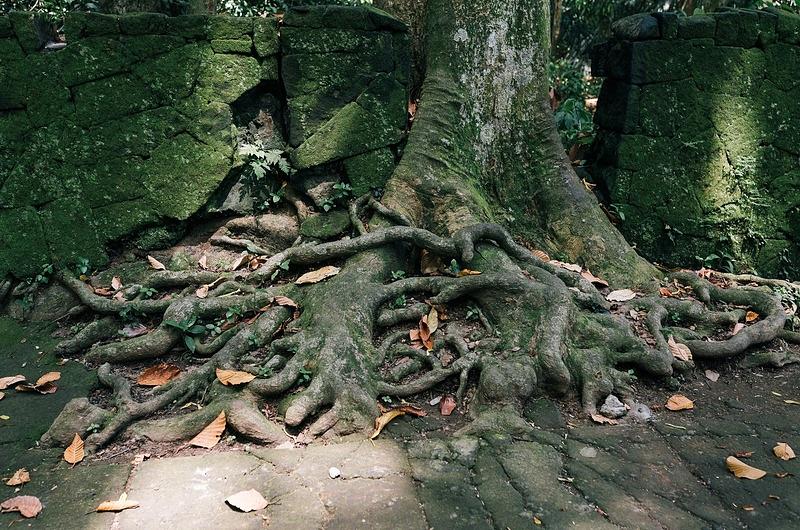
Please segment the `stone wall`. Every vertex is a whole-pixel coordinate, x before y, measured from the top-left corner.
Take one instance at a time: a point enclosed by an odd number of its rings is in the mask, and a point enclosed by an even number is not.
[[[19,12],[0,18],[0,278],[10,273],[20,278],[36,274],[45,263],[72,264],[84,257],[94,266],[103,265],[116,250],[128,246],[151,247],[169,242],[159,235],[178,235],[200,217],[217,211],[241,170],[242,160],[236,151],[241,132],[264,110],[270,117],[271,148],[287,149],[301,179],[311,174],[345,178],[349,172],[361,192],[377,185],[394,167],[396,149],[405,131],[408,69],[405,26],[375,9],[319,7],[288,13],[282,30],[275,19],[192,16],[71,14],[65,22],[66,46],[51,52],[44,50],[29,15]]]
[[[644,256],[667,265],[680,266],[698,265],[698,258],[708,258],[706,265],[723,267],[730,260],[737,269],[753,269],[762,274],[800,276],[800,74],[800,16],[775,9],[755,11],[741,9],[687,17],[669,13],[635,15],[614,23],[614,39],[594,50],[593,74],[606,77],[601,91],[595,120],[600,132],[595,142],[593,176],[606,187],[612,208],[620,213],[620,229]]]

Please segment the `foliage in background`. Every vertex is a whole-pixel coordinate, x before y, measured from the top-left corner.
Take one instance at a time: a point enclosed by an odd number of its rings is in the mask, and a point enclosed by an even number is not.
[[[240,147],[239,152],[245,159],[245,165],[243,171],[242,180],[244,187],[243,192],[253,197],[255,210],[264,211],[282,199],[282,187],[292,173],[292,169],[288,161],[284,156],[284,152],[278,149],[265,149],[260,142],[245,144]]]

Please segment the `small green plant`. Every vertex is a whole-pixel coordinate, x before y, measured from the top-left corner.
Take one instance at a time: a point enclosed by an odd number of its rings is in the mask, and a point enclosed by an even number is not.
[[[255,208],[260,211],[265,211],[282,200],[283,196],[282,188],[293,172],[292,168],[283,151],[276,149],[265,149],[260,140],[253,143],[241,145],[238,152],[245,157],[246,161],[242,177],[243,191],[253,198]]]
[[[259,369],[258,373],[258,377],[263,378],[269,378],[273,376],[274,375],[274,371],[271,367],[264,365],[262,365]]]
[[[243,307],[239,306],[231,306],[226,310],[225,318],[228,323],[232,323],[239,319],[243,317],[245,312]]]
[[[88,259],[82,257],[78,259],[75,268],[76,272],[79,276],[83,276],[89,273],[90,269],[90,263]]]
[[[586,145],[592,143],[594,136],[594,127],[593,118],[591,112],[586,108],[582,99],[574,98],[569,98],[560,103],[554,114],[557,127],[559,131],[564,147],[568,150],[575,145]]]
[[[732,273],[736,272],[735,259],[731,256],[723,252],[719,254],[713,253],[705,257],[695,256],[695,258],[699,263],[701,267],[710,268],[716,270]]]
[[[624,222],[625,220],[625,216],[624,212],[620,209],[619,205],[615,204],[609,204],[609,209],[614,215],[618,217],[620,221]]]
[[[379,399],[385,403],[390,404],[392,403],[392,397],[390,396],[383,396]]]
[[[405,278],[406,276],[406,272],[402,270],[391,271],[391,280],[393,281],[397,281]]]
[[[137,294],[141,296],[142,298],[147,299],[153,298],[157,293],[157,290],[153,288],[149,287],[140,287]]]
[[[467,308],[466,318],[469,320],[477,320],[480,316],[481,312],[479,308],[478,307],[473,305],[468,305]]]
[[[95,433],[101,430],[101,425],[97,423],[91,423],[87,428],[87,432],[91,433]]]
[[[406,295],[402,294],[398,296],[397,296],[392,303],[392,307],[396,309],[403,308],[407,304],[407,300]]]
[[[298,383],[301,385],[306,385],[311,382],[312,376],[312,372],[304,367],[299,368]]]
[[[274,281],[279,275],[281,271],[283,271],[288,272],[290,267],[290,260],[287,259],[279,264],[278,269],[276,269],[270,277],[271,281]]]
[[[184,343],[189,351],[193,353],[196,351],[197,341],[197,337],[205,334],[207,330],[205,326],[197,323],[197,316],[191,316],[179,322],[172,320],[165,320],[163,324],[172,327],[181,331],[183,335]]]
[[[461,270],[461,269],[456,259],[452,259],[449,265],[449,272],[455,276],[457,276]]]
[[[333,186],[333,193],[323,202],[322,207],[326,213],[337,206],[343,205],[352,195],[352,189],[349,183],[338,183]]]

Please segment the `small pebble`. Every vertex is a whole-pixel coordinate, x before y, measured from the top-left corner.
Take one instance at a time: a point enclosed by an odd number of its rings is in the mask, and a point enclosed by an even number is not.
[[[438,405],[441,401],[442,400],[442,396],[438,396],[429,401],[429,405],[434,406]]]
[[[334,467],[330,467],[329,470],[329,475],[331,479],[335,479],[341,476],[341,472],[338,468]]]

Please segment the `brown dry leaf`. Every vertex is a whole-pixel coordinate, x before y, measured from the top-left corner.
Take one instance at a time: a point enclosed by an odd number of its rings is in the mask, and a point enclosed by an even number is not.
[[[24,382],[26,379],[26,377],[22,375],[17,375],[13,376],[4,377],[0,378],[0,390],[4,390],[18,383]]]
[[[535,257],[544,262],[548,262],[551,261],[550,256],[545,252],[541,250],[535,249],[530,252],[535,256]]]
[[[743,505],[742,508],[745,511],[754,511],[755,509],[753,506],[748,504],[749,505]]]
[[[788,472],[778,472],[780,473],[775,473],[775,477],[778,478],[785,478],[791,476],[793,476],[793,474]]]
[[[122,493],[118,500],[114,501],[104,501],[96,508],[96,512],[118,512],[127,509],[139,507],[139,503],[136,501],[131,501],[127,500],[127,493]]]
[[[795,400],[789,399],[783,401],[785,402],[783,403],[795,405],[800,405],[800,402]]]
[[[795,458],[796,456],[793,450],[787,443],[783,442],[779,442],[773,449],[774,455],[782,460],[790,460]]]
[[[65,461],[71,464],[76,464],[81,461],[82,461],[85,455],[84,448],[84,443],[80,436],[76,433],[72,442],[65,450],[63,454],[63,457]]]
[[[762,479],[766,474],[766,472],[757,468],[750,466],[739,460],[733,456],[726,457],[726,467],[738,478],[744,478],[752,480]]]
[[[30,474],[25,468],[21,468],[16,471],[12,477],[5,482],[6,485],[11,486],[16,486],[24,484],[30,481]]]
[[[121,335],[127,338],[131,338],[143,335],[149,332],[149,328],[142,324],[132,324],[126,326],[120,331]]]
[[[94,293],[99,296],[109,297],[113,295],[114,291],[110,289],[103,287],[99,287],[101,288],[96,288],[94,289]]]
[[[4,392],[0,392],[0,400],[1,400],[5,397],[5,393]]]
[[[162,270],[166,270],[166,267],[159,261],[155,258],[149,255],[148,254],[147,259],[150,265],[153,269],[161,271]]]
[[[375,421],[375,429],[374,433],[370,437],[370,439],[375,439],[381,432],[385,426],[395,418],[406,414],[405,411],[398,408],[394,408],[380,415]]]
[[[597,413],[590,414],[590,416],[593,421],[599,424],[603,424],[616,425],[619,423],[617,420],[609,418]]]
[[[123,288],[123,284],[121,278],[118,276],[114,276],[112,279],[111,284],[112,288],[116,291],[118,291]]]
[[[197,297],[202,299],[207,297],[209,292],[209,285],[205,284],[207,285],[203,285],[196,290],[196,295]]]
[[[141,386],[159,386],[165,384],[179,375],[181,371],[179,367],[173,364],[161,363],[146,369],[137,377],[137,384]]]
[[[425,249],[423,249],[420,254],[420,270],[423,275],[439,275],[441,270],[445,267],[440,257],[431,253]]]
[[[687,362],[692,361],[692,354],[689,348],[684,344],[675,342],[673,336],[670,336],[668,340],[668,347],[674,358]]]
[[[747,311],[745,318],[746,322],[749,323],[754,321],[758,319],[760,316],[759,314],[753,311]]]
[[[432,335],[438,328],[439,322],[439,316],[438,312],[435,307],[431,307],[427,317],[426,323],[429,329]]]
[[[675,394],[669,398],[665,406],[669,410],[674,411],[687,410],[695,408],[693,402],[681,394]]]
[[[243,512],[248,512],[260,510],[266,508],[268,505],[268,501],[257,491],[251,488],[250,490],[242,491],[230,496],[224,500],[225,502],[235,508]]]
[[[291,299],[285,296],[275,296],[271,301],[277,305],[294,308],[298,308],[299,307],[297,303]]]
[[[458,272],[457,276],[460,277],[476,275],[480,275],[482,273],[479,271],[467,269],[463,269]]]
[[[224,370],[216,367],[216,376],[223,385],[230,386],[247,383],[253,380],[256,376],[247,372],[232,370]]]
[[[226,426],[226,418],[225,413],[223,410],[219,415],[189,442],[190,445],[209,449],[214,447],[220,440]]]
[[[395,408],[413,416],[422,417],[427,416],[427,412],[423,409],[414,405],[408,404],[404,404],[406,405],[401,405]]]
[[[319,269],[304,274],[298,278],[295,282],[296,285],[310,284],[317,283],[333,276],[339,273],[341,269],[334,266],[326,266]]]
[[[732,335],[736,335],[739,332],[746,327],[745,324],[741,323],[737,323],[734,327],[732,333]]]
[[[44,374],[38,378],[34,386],[38,387],[50,382],[53,382],[61,378],[61,373],[56,371],[52,371],[54,372],[49,372]]]
[[[208,268],[207,263],[208,258],[206,254],[203,254],[201,258],[198,260],[198,264],[201,269],[205,270]]]
[[[121,291],[118,291],[113,297],[113,299],[117,300],[122,301],[125,299],[125,293]]]
[[[566,263],[561,261],[555,260],[550,260],[549,263],[573,272],[579,273],[582,271],[582,267],[579,265],[570,263]]]
[[[713,382],[715,382],[719,379],[720,375],[718,372],[708,369],[704,372],[706,378]]]
[[[636,297],[636,293],[629,289],[622,289],[620,290],[615,290],[609,293],[606,297],[607,300],[611,302],[623,302],[631,300]]]
[[[659,292],[660,296],[665,297],[669,297],[673,296],[673,294],[668,288],[662,287],[660,289],[659,287]]]
[[[234,271],[238,269],[250,261],[250,256],[247,251],[243,251],[239,256],[235,262],[231,266],[229,270]]]
[[[443,416],[448,416],[452,414],[456,407],[456,403],[455,398],[451,395],[447,395],[443,397],[440,403],[440,414]]]
[[[39,499],[34,496],[18,496],[9,499],[0,504],[0,513],[11,512],[19,512],[24,518],[34,518],[42,511],[42,505]]]
[[[609,286],[608,282],[594,275],[587,269],[581,273],[581,277],[582,277],[592,283],[603,287],[607,287]]]

